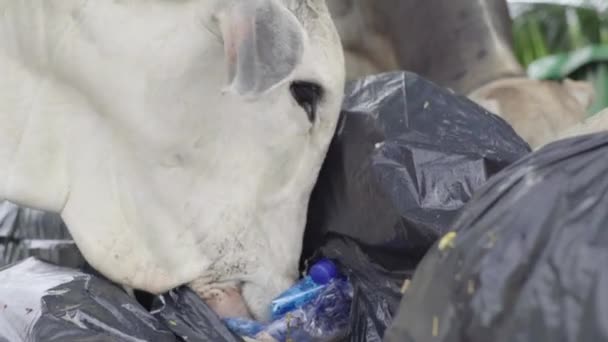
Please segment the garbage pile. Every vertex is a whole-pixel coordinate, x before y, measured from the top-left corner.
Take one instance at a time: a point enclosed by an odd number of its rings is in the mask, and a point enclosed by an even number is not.
[[[340,122],[311,198],[300,271],[307,274],[291,291],[274,301],[275,314],[273,322],[265,325],[236,318],[221,320],[191,289],[180,287],[145,302],[127,295],[121,287],[108,281],[89,267],[84,261],[54,253],[56,244],[46,245],[48,253],[40,250],[5,248],[37,240],[36,234],[24,236],[21,231],[34,223],[24,225],[14,219],[11,229],[2,229],[0,264],[8,265],[0,271],[0,341],[133,340],[160,341],[207,341],[230,342],[265,337],[280,341],[312,341],[316,338],[345,341],[381,341],[398,311],[404,286],[411,278],[419,263],[440,237],[454,229],[454,220],[464,214],[463,208],[493,176],[530,153],[530,148],[505,121],[465,98],[411,73],[393,72],[368,77],[348,84]],[[62,224],[44,226],[45,213],[38,212],[35,220],[45,227],[37,232],[41,240],[48,240],[47,230],[64,229]],[[323,281],[313,274],[325,263],[332,264]],[[12,209],[5,211],[5,217],[30,210],[4,203]]]
[[[394,72],[371,76],[349,84],[338,128],[311,198],[302,259],[303,266],[309,258],[324,257],[335,260],[352,284],[354,293],[349,326],[350,341],[380,341],[398,308],[404,282],[410,279],[419,262],[438,238],[451,229],[453,221],[473,195],[492,176],[530,152],[529,147],[502,118],[492,114],[468,99],[412,73]]]

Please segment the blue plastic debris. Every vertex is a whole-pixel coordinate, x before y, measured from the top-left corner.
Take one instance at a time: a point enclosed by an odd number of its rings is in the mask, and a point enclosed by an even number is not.
[[[322,259],[311,266],[307,276],[273,300],[271,304],[271,312],[273,320],[278,320],[287,313],[301,307],[315,299],[327,284],[338,277],[337,266],[330,260],[326,259]]]
[[[336,279],[339,275],[337,267],[331,260],[324,258],[313,264],[309,271],[309,276],[315,283],[320,284],[328,284],[331,280]]]
[[[235,333],[241,336],[254,337],[267,327],[263,324],[253,320],[242,318],[225,318],[223,321],[230,330]]]
[[[352,289],[348,281],[339,279],[335,279],[325,286],[317,298],[300,308],[286,314],[282,318],[271,323],[262,331],[256,335],[264,334],[271,336],[278,342],[283,342],[288,340],[298,342],[316,342],[331,341],[344,335],[348,330],[352,297]]]
[[[353,293],[352,287],[347,279],[339,275],[336,265],[328,259],[322,259],[311,267],[308,275],[274,300],[271,304],[272,314],[272,321],[267,324],[240,318],[232,318],[223,320],[234,333],[239,335],[267,341],[283,342],[288,340],[298,342],[320,342],[329,341],[343,336],[348,330],[351,304]]]

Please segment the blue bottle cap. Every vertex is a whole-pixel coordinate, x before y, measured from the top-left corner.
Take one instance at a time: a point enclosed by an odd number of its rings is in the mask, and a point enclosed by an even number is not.
[[[329,283],[333,279],[334,279],[338,276],[338,272],[337,267],[331,260],[327,259],[322,259],[311,267],[309,271],[309,275],[315,283],[322,285]]]

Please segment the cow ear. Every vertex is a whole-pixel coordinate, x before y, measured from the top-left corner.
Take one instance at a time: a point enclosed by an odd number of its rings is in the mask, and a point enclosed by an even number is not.
[[[223,40],[228,70],[228,86],[230,90],[241,95],[258,95],[269,90],[283,81],[290,75],[300,62],[302,58],[304,42],[303,28],[292,13],[286,8],[275,0],[237,0],[230,2],[221,8],[216,15]]]

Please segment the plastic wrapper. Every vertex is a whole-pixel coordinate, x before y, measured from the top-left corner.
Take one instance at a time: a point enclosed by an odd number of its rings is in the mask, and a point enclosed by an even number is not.
[[[260,333],[271,336],[278,342],[294,341],[301,342],[332,342],[339,338],[343,337],[348,330],[352,292],[350,285],[346,280],[335,280],[328,284],[314,300],[300,308],[290,312],[280,319],[272,323],[268,327]]]
[[[478,192],[453,225],[453,231],[447,234],[432,248],[418,268],[411,284],[403,297],[399,312],[386,336],[386,342],[429,341],[445,342],[588,341],[607,341],[608,281],[608,211],[608,161],[608,133],[598,133],[563,140],[550,144],[519,161],[492,179]]]
[[[345,336],[348,330],[352,293],[352,289],[348,281],[344,279],[336,279],[323,286],[318,295],[302,306],[288,312],[281,317],[267,324],[263,324],[244,319],[227,319],[228,326],[241,335],[262,341],[291,342],[333,342]]]
[[[240,336],[253,337],[257,335],[263,331],[266,327],[266,325],[260,322],[246,318],[233,317],[235,318],[225,318],[224,322],[231,331]]]
[[[321,255],[337,261],[351,281],[354,293],[350,327],[351,341],[380,341],[399,304],[401,286],[436,239],[450,229],[453,220],[473,194],[493,175],[529,152],[529,147],[504,120],[488,112],[468,99],[436,85],[412,73],[396,72],[367,77],[348,86],[340,123],[311,198],[302,260],[303,264],[311,257]]]
[[[224,320],[232,331],[240,335],[249,337],[264,341],[286,342],[290,341],[303,342],[331,342],[346,335],[351,310],[352,290],[348,279],[339,273],[338,267],[331,259],[319,259],[308,270],[308,274],[273,300],[271,304],[272,322],[265,324],[241,318],[229,318]]]

